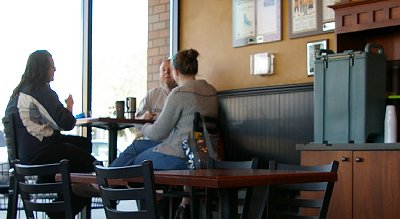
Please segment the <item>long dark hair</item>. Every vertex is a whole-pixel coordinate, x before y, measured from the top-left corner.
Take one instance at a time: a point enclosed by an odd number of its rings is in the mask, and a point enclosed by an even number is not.
[[[38,50],[29,55],[28,59],[24,73],[21,78],[21,80],[17,86],[14,90],[11,98],[17,96],[20,91],[21,86],[26,84],[33,88],[43,86],[50,82],[48,73],[50,66],[50,58],[53,56],[46,50]]]
[[[199,54],[197,50],[193,49],[187,49],[189,50],[184,50],[180,51],[173,57],[172,62],[174,68],[184,75],[196,75],[198,71],[198,63],[197,58]]]

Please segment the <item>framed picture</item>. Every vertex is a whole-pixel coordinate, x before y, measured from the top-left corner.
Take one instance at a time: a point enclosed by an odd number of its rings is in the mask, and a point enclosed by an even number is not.
[[[338,2],[341,2],[337,0],[323,0],[322,4],[322,19],[323,23],[332,22],[334,22],[334,11],[333,9],[328,7],[328,6],[333,5]]]
[[[328,6],[330,6],[341,2],[341,0],[323,0],[322,3],[322,20],[323,26],[322,28],[324,32],[331,31],[333,31],[335,28],[335,14],[333,9]]]
[[[326,39],[318,41],[310,42],[307,43],[307,75],[310,76],[314,75],[315,70],[315,66],[316,54],[321,49],[327,49],[328,47],[328,40]]]
[[[335,0],[302,0],[304,1],[296,0],[288,0],[289,10],[289,38],[296,38],[308,36],[313,35],[321,34],[328,31],[334,31],[334,26],[332,29],[331,25],[325,25],[329,27],[324,27],[325,24],[334,20],[334,14],[331,8],[326,7],[331,4],[334,4]]]
[[[232,46],[237,47],[261,43],[271,42],[281,40],[281,0],[232,0]]]
[[[257,24],[256,28],[257,40],[260,40],[256,43],[260,43],[271,42],[281,40],[281,0],[257,0],[256,6],[257,12]]]

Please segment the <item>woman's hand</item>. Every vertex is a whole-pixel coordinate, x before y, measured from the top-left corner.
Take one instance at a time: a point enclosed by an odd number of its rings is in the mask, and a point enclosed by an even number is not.
[[[156,114],[153,113],[149,111],[146,111],[145,113],[140,116],[136,117],[136,119],[152,120],[156,119],[155,118]]]
[[[70,111],[72,112],[73,108],[73,104],[74,104],[73,98],[71,94],[70,93],[67,99],[65,99],[65,104],[66,102],[67,106],[66,108]]]
[[[149,111],[146,111],[144,114],[144,119],[147,120],[153,120],[155,115],[155,114]]]

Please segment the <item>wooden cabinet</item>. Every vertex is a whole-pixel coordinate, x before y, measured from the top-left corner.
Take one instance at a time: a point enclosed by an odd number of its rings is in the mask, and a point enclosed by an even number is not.
[[[301,150],[301,165],[314,165],[328,163],[334,160],[339,160],[338,180],[335,184],[334,190],[328,213],[328,219],[375,219],[379,218],[390,219],[398,219],[400,216],[400,151],[354,151],[340,150],[325,151],[312,150],[314,151]]]
[[[365,1],[356,1],[340,3],[331,6],[335,11],[335,31],[337,43],[337,53],[342,52],[345,50],[362,50],[367,43],[377,43],[383,45],[388,61],[399,60],[400,58],[400,0],[367,0]]]
[[[335,12],[335,25],[336,47],[336,52],[341,53],[346,50],[364,50],[366,43],[373,43],[382,45],[387,59],[387,91],[395,94],[400,93],[400,80],[399,76],[400,62],[400,0],[364,0],[362,1],[343,1],[332,6]]]

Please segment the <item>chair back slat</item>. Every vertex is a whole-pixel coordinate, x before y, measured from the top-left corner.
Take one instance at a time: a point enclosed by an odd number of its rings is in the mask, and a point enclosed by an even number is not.
[[[147,195],[143,187],[137,188],[139,187],[129,188],[125,188],[127,189],[122,188],[118,189],[118,190],[106,187],[101,187],[102,191],[102,193],[110,199],[113,200],[145,200]]]
[[[34,176],[41,175],[43,176],[48,175],[46,176],[57,174],[55,173],[60,173],[60,164],[58,163],[54,163],[56,164],[37,165],[30,165],[18,164],[19,168],[19,173],[25,176]]]
[[[65,209],[64,202],[53,202],[41,203],[29,202],[25,202],[25,207],[31,209],[35,209],[35,211],[42,212],[63,212]]]
[[[243,161],[221,161],[213,159],[209,159],[208,164],[208,168],[215,169],[256,169],[258,165],[258,159],[256,158],[251,159],[253,160]]]
[[[156,199],[156,195],[153,166],[151,161],[145,161],[140,165],[134,165],[122,167],[104,167],[96,162],[94,163],[96,174],[97,183],[98,183],[106,215],[108,219],[140,218],[147,219],[152,219],[159,218],[158,209]],[[137,211],[133,205],[131,210],[117,210],[117,203],[121,200],[136,200],[140,205]],[[122,186],[116,186],[112,185],[111,180],[123,179],[139,178],[142,179],[143,183],[135,183],[134,185]]]
[[[61,182],[59,183],[44,183],[38,184],[26,183],[20,182],[19,184],[19,188],[30,194],[34,194],[53,193],[62,192],[63,186]]]
[[[279,163],[273,160],[272,159],[269,163],[269,165],[270,169],[287,170],[305,171],[309,171],[328,172],[332,172],[330,171],[336,172],[338,167],[339,166],[333,163],[323,165],[309,166],[305,166],[289,164]]]
[[[326,182],[323,182],[319,183],[303,183],[295,184],[277,185],[276,187],[288,190],[292,190],[313,191],[324,191],[326,188],[328,183]]]
[[[322,206],[323,202],[323,200],[321,199],[296,199],[290,198],[280,197],[276,199],[276,203],[283,205],[292,206],[302,207],[313,208],[319,208]]]

